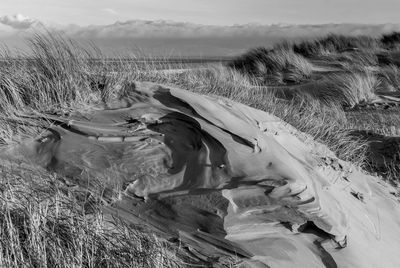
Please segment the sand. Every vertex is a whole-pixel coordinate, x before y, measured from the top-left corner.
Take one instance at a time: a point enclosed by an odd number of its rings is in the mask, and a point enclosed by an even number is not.
[[[103,197],[107,202],[103,212],[118,216],[129,222],[142,225],[148,230],[169,241],[179,240],[193,257],[210,264],[220,256],[233,255],[242,259],[241,267],[400,267],[400,208],[392,187],[348,163],[340,160],[327,148],[272,115],[226,99],[199,95],[182,89],[149,83],[136,83],[128,93],[100,109],[89,112],[72,114],[68,118],[42,115],[53,123],[44,135],[9,148],[1,157],[19,158],[65,176],[81,187],[103,187]],[[112,196],[113,191],[122,191],[118,198]]]

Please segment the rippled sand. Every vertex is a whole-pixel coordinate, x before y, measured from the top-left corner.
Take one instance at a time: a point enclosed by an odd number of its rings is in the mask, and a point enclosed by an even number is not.
[[[400,267],[400,205],[391,193],[393,189],[378,178],[367,175],[355,167],[338,159],[325,147],[270,114],[222,98],[202,96],[185,90],[149,83],[136,83],[129,92],[103,109],[87,113],[77,113],[67,118],[45,115],[52,125],[44,135],[9,149],[3,156],[9,158],[22,157],[53,172],[61,173],[79,186],[104,187],[103,195],[109,204],[104,206],[104,211],[143,226],[163,238],[173,241],[178,238],[190,254],[203,261],[211,263],[220,256],[231,255],[242,258],[244,267]],[[110,192],[122,191],[118,199],[112,198]]]

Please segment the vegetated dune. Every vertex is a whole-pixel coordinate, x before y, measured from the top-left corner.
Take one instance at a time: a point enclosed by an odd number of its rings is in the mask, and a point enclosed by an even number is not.
[[[68,117],[40,115],[52,124],[43,136],[9,148],[0,157],[26,161],[64,175],[74,183],[83,187],[102,187],[103,198],[107,201],[104,211],[134,224],[143,225],[144,229],[170,241],[178,241],[195,258],[206,264],[217,260],[219,256],[232,255],[241,258],[243,267],[400,267],[400,208],[393,189],[378,178],[368,175],[358,168],[338,159],[325,147],[270,114],[218,97],[202,96],[185,90],[148,83],[136,83],[126,94],[102,108],[83,113],[76,112]],[[114,191],[120,191],[118,198],[113,198]]]

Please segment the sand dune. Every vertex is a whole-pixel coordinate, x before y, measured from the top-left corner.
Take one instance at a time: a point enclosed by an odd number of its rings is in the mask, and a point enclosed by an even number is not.
[[[104,211],[136,224],[142,224],[146,229],[172,241],[178,237],[190,254],[206,263],[211,263],[220,256],[233,255],[242,258],[244,267],[400,267],[400,258],[397,251],[400,246],[400,204],[391,193],[394,189],[350,164],[337,159],[329,149],[270,114],[222,98],[203,96],[180,89],[148,83],[137,83],[128,94],[98,110],[88,113],[76,113],[67,118],[42,115],[53,124],[43,136],[9,148],[1,157],[14,158],[19,157],[70,178],[76,184],[96,188],[100,179],[105,199],[109,204],[104,207]],[[112,190],[121,190],[122,194],[116,199],[111,197]]]

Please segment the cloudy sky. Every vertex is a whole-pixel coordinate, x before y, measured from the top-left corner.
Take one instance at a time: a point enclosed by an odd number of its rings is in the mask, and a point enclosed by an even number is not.
[[[209,24],[225,25],[253,23],[269,24],[282,23],[305,24],[340,23],[370,23],[374,24],[387,23],[400,23],[400,18],[399,14],[400,0],[67,0],[2,0],[0,8],[1,15],[22,14],[43,21],[50,21],[62,24],[76,24],[80,25],[97,24],[110,24],[118,20],[122,21],[134,19],[151,20],[159,20],[159,19]]]
[[[284,39],[308,38],[322,35],[332,32],[344,34],[370,34],[375,35],[400,29],[400,0],[196,0],[25,0],[1,0],[0,11],[0,41],[10,46],[17,46],[27,35],[42,27],[60,30],[74,38],[92,40],[107,50],[113,49],[118,50],[128,47],[139,47],[158,52],[189,55],[233,55],[250,47],[269,44]]]

